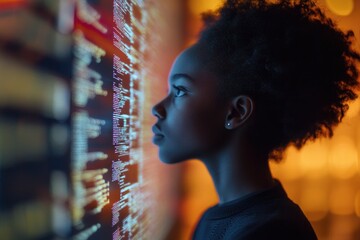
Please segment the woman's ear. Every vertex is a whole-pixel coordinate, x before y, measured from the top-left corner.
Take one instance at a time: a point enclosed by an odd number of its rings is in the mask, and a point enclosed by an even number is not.
[[[244,124],[248,118],[252,115],[254,107],[254,103],[252,99],[249,97],[245,95],[240,95],[231,100],[227,115],[226,114],[225,127],[228,129],[233,129],[238,127],[239,126]]]

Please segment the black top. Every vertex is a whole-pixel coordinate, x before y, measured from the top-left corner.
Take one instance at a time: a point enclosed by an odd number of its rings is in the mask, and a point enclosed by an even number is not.
[[[247,240],[260,240],[264,239],[268,240],[275,239],[308,240],[318,239],[311,225],[298,205],[293,202],[288,198],[286,193],[280,182],[274,178],[275,186],[268,189],[252,193],[240,198],[220,205],[218,204],[208,209],[201,218],[196,228],[193,236],[193,240]]]

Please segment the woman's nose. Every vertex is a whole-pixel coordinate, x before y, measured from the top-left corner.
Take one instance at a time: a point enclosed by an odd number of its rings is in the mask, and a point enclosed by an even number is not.
[[[152,107],[152,114],[158,118],[161,119],[165,118],[165,113],[166,115],[164,107],[162,104],[162,101],[158,103]]]

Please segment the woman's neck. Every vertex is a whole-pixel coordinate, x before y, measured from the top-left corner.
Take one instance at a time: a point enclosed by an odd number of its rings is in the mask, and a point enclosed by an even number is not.
[[[237,199],[250,193],[265,189],[272,187],[274,183],[269,166],[267,158],[262,158],[254,154],[250,154],[251,150],[248,147],[247,151],[240,152],[239,148],[235,144],[235,147],[230,147],[220,153],[215,157],[204,159],[202,159],[208,170],[212,178],[221,204]]]

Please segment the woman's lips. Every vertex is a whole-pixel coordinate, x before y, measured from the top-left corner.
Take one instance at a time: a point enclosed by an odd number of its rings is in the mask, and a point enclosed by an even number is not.
[[[156,124],[152,126],[152,130],[154,134],[152,141],[153,139],[153,143],[158,144],[162,142],[164,138],[164,136],[160,130],[160,129]]]
[[[158,134],[156,134],[154,135],[152,141],[153,139],[153,143],[158,144],[162,142],[164,138],[164,135]]]
[[[153,133],[156,135],[162,135],[163,136],[162,132],[161,132],[159,127],[157,125],[153,125],[152,128]]]

